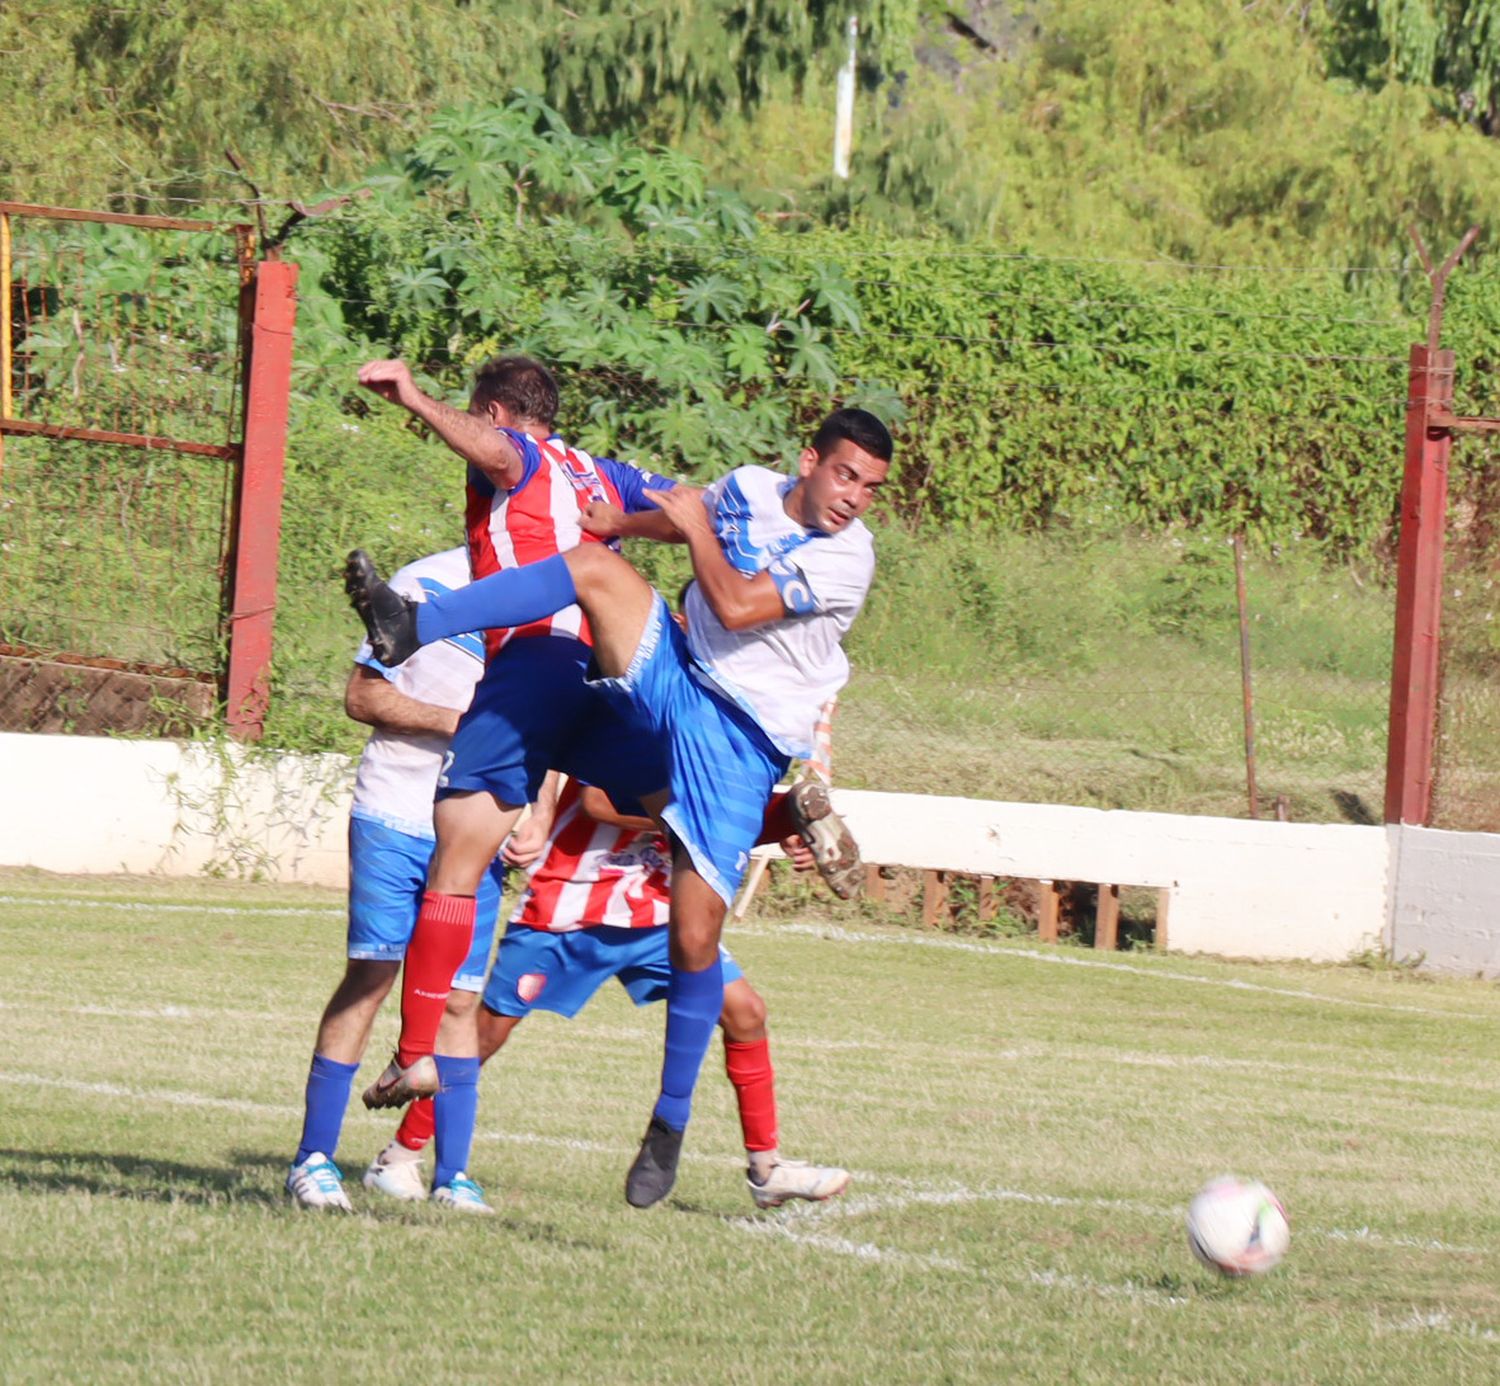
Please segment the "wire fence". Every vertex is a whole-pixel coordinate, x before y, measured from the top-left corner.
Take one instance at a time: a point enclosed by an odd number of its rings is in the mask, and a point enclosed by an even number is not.
[[[935,603],[918,544],[884,557],[881,582],[865,622],[890,627],[853,640],[857,671],[840,714],[840,781],[874,787],[1165,811],[1246,814],[1254,791],[1257,812],[1304,820],[1378,822],[1381,811],[1394,575],[1378,555],[1356,571],[1258,550],[1251,558],[1245,616],[1250,663],[1249,745],[1231,548],[1186,538],[1050,549],[1046,535],[1003,548],[990,572],[959,574],[950,605]],[[51,437],[10,435],[0,470],[0,644],[31,654],[83,654],[136,666],[145,674],[203,676],[219,667],[229,470],[218,457]],[[11,292],[13,417],[49,425],[228,444],[238,429],[239,336],[234,248],[225,239],[16,221]],[[994,351],[1015,360],[1015,377],[990,382],[995,391],[1036,396],[1063,434],[1096,410],[1139,406],[1163,424],[1222,412],[1214,386],[1162,388],[1144,365],[1138,379],[1074,385],[1045,363],[1066,351],[1105,352],[1121,359],[1250,359],[1299,373],[1301,404],[1358,402],[1390,422],[1357,426],[1359,445],[1377,465],[1400,471],[1406,342],[1418,335],[1411,320],[1322,312],[1251,313],[1201,304],[1162,308],[1226,331],[1206,345],[1045,339],[1005,330],[1004,308],[1057,300],[1024,291],[978,293],[994,316],[983,332],[888,331],[915,347]],[[1490,696],[1490,571],[1472,541],[1488,522],[1471,496],[1459,497],[1447,620],[1436,820],[1447,827],[1498,827],[1500,708]],[[327,552],[305,570],[285,558],[273,721],[287,744],[355,746],[359,730],[342,726],[339,702],[356,631],[342,627],[339,596],[311,590],[347,539],[347,517],[329,516]],[[1307,479],[1333,420],[1255,415],[1273,445],[1264,464]],[[1371,351],[1272,350],[1257,337],[1260,320],[1369,326]],[[616,361],[576,370],[572,398],[669,402],[676,387]],[[1172,272],[1403,275],[1385,266],[1228,266],[1139,261]],[[772,380],[799,417],[818,405],[806,379],[782,370]],[[298,367],[308,393],[346,393],[349,383],[313,360]],[[472,364],[461,346],[423,364],[458,383]],[[1066,299],[1069,306],[1138,312],[1158,306],[1132,299]],[[1056,265],[1116,262],[984,253],[983,257]],[[661,325],[719,333],[728,325],[671,320]],[[850,281],[857,288],[896,287],[876,272]],[[401,556],[460,540],[458,528]]]
[[[157,701],[185,688],[186,701],[200,713],[213,703],[213,682],[222,666],[224,577],[240,404],[240,285],[247,240],[227,229],[150,226],[21,211],[4,207],[0,305],[6,308],[0,365],[4,422],[0,444],[0,725],[32,729],[99,731],[139,726]]]

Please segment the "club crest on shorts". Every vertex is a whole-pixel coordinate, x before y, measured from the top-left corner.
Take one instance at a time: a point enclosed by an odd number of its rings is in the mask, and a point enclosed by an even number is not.
[[[528,973],[521,976],[517,982],[516,991],[520,1000],[528,1004],[534,1001],[540,994],[546,985],[547,979],[546,974]]]

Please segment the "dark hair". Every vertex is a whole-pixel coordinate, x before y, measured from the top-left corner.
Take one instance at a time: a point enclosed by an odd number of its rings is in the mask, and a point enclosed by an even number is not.
[[[559,404],[559,391],[552,373],[539,362],[524,355],[498,356],[485,363],[476,374],[472,397],[475,406],[485,406],[492,402],[500,403],[519,421],[551,426],[556,418]]]
[[[847,440],[878,459],[889,462],[893,452],[893,441],[887,427],[874,415],[859,408],[844,408],[835,411],[824,420],[813,437],[810,445],[821,461],[843,440]]]

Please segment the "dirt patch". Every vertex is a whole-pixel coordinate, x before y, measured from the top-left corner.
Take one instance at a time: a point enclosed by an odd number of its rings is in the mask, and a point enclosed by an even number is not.
[[[213,716],[216,702],[216,683],[200,676],[140,672],[126,668],[103,668],[48,659],[0,655],[0,731],[97,735],[116,733],[184,735]]]

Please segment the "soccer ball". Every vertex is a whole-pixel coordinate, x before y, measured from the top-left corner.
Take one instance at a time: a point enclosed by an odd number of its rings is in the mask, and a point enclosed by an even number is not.
[[[1188,1245],[1199,1260],[1226,1275],[1236,1277],[1268,1272],[1280,1262],[1289,1247],[1290,1229],[1284,1206],[1264,1184],[1227,1175],[1212,1180],[1193,1198],[1187,1213]]]

